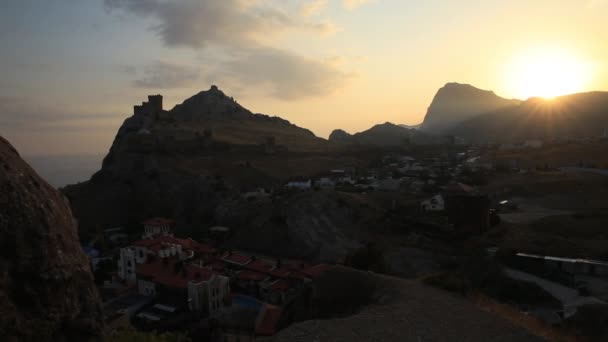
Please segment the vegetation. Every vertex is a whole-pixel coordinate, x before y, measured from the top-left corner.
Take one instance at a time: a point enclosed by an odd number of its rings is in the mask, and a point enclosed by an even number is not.
[[[107,337],[105,339],[106,342],[191,342],[191,339],[184,333],[166,333],[158,334],[154,332],[148,333],[132,330],[120,332],[116,335]]]

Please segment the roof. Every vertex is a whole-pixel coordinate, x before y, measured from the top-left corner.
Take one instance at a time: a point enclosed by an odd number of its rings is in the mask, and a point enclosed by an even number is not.
[[[256,335],[270,336],[274,335],[277,331],[278,326],[282,313],[282,309],[274,305],[266,304],[260,313],[256,322],[256,327],[255,331]]]
[[[267,260],[259,259],[257,259],[244,266],[248,269],[259,272],[264,273],[268,273],[273,269],[275,268],[275,263],[272,262]]]
[[[290,267],[282,266],[277,268],[276,268],[269,272],[270,275],[276,278],[287,278],[290,274],[292,270]]]
[[[475,192],[474,188],[468,185],[461,183],[455,183],[451,184],[446,187],[446,191],[450,193],[470,194]]]
[[[169,225],[173,225],[174,221],[170,219],[164,218],[156,217],[154,218],[150,218],[143,221],[142,224],[146,226],[154,226]]]
[[[211,231],[216,232],[229,232],[230,230],[230,228],[222,226],[213,226],[215,227],[211,227],[207,230]]]
[[[227,262],[243,266],[251,262],[252,258],[251,256],[243,254],[237,253],[230,253],[225,256],[221,259]]]
[[[306,268],[300,271],[302,273],[310,278],[316,278],[323,274],[326,270],[328,270],[331,266],[327,264],[319,264],[314,266]]]
[[[237,277],[238,279],[248,281],[261,281],[267,278],[267,275],[261,273],[248,270],[246,270],[238,272]]]
[[[269,288],[273,291],[280,292],[288,290],[291,287],[288,281],[281,279],[279,280],[277,280],[270,285]]]
[[[179,289],[183,289],[187,288],[189,282],[194,281],[206,281],[212,278],[214,274],[210,269],[201,267],[191,264],[183,264],[180,269],[177,265],[177,259],[172,258],[170,259],[164,259],[166,262],[160,259],[153,262],[136,265],[136,272],[139,276],[143,276],[148,280],[169,288]]]
[[[190,238],[186,239],[175,238],[170,236],[157,236],[150,239],[144,239],[138,240],[132,243],[133,246],[144,247],[157,252],[163,248],[163,245],[171,244],[174,245],[180,245],[183,249],[188,250],[192,250],[201,254],[212,254],[216,252],[216,249],[208,245],[197,242]]]

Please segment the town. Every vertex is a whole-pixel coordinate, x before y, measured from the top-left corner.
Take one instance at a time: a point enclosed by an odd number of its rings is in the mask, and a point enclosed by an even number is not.
[[[535,255],[525,246],[508,246],[492,236],[527,216],[540,214],[530,212],[525,199],[507,191],[490,186],[496,179],[513,178],[558,177],[571,171],[552,168],[541,161],[508,160],[497,158],[495,153],[512,153],[514,147],[496,144],[478,145],[451,144],[438,147],[411,148],[408,153],[397,150],[391,152],[377,151],[367,167],[345,165],[309,176],[293,176],[277,187],[242,187],[239,201],[248,205],[277,201],[287,201],[294,196],[306,196],[317,193],[353,194],[370,202],[380,200],[392,210],[389,216],[397,220],[386,234],[400,241],[397,246],[387,242],[377,246],[381,239],[371,238],[357,244],[346,253],[335,257],[296,258],[234,247],[230,242],[236,227],[212,226],[202,229],[201,239],[175,235],[175,218],[146,218],[141,221],[135,233],[124,228],[107,228],[96,242],[84,244],[84,249],[90,257],[104,301],[106,320],[109,331],[118,332],[129,327],[144,331],[187,331],[190,336],[222,341],[252,341],[260,337],[271,336],[293,323],[314,317],[312,298],[315,280],[336,264],[409,278],[422,276],[429,285],[445,286],[439,259],[461,259],[463,246],[484,249],[484,255],[502,268],[508,284],[534,284],[529,290],[547,299],[537,303],[517,296],[508,300],[511,305],[548,324],[558,324],[574,316],[579,307],[596,304],[605,306],[608,299],[608,262],[565,255]],[[514,150],[532,154],[548,146],[564,144],[604,144],[605,137],[592,141],[562,142],[524,141]],[[411,264],[406,272],[399,263]],[[599,170],[581,165],[580,170]],[[538,218],[553,214],[548,210]]]

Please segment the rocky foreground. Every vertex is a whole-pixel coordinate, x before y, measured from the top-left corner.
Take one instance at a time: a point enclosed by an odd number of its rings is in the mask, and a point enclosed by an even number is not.
[[[498,317],[482,311],[471,302],[413,281],[365,273],[343,268],[335,268],[329,277],[356,280],[356,284],[336,283],[331,291],[327,285],[320,295],[317,289],[317,297],[322,297],[324,302],[349,291],[363,283],[373,282],[373,293],[370,298],[370,304],[365,305],[352,315],[322,320],[311,320],[292,325],[267,341],[279,342],[286,341],[326,342],[391,341],[433,342],[456,341],[508,341],[529,342],[542,340]]]
[[[16,150],[0,136],[0,336],[2,341],[85,341],[100,336],[103,319],[100,302],[89,266],[88,260],[80,248],[76,225],[66,199],[42,179],[20,157]]]

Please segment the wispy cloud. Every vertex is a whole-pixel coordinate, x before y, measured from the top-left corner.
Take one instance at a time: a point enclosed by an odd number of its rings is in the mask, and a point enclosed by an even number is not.
[[[322,10],[326,8],[328,3],[328,0],[311,0],[301,5],[300,10],[301,15],[308,17],[319,14]]]
[[[350,10],[352,10],[356,9],[361,6],[366,4],[369,3],[376,1],[377,0],[342,0],[342,3],[344,7]]]
[[[151,28],[168,48],[183,46],[206,51],[221,51],[222,58],[208,59],[200,66],[188,66],[159,62],[144,68],[144,75],[135,81],[135,86],[150,88],[172,88],[187,87],[198,81],[204,80],[222,83],[228,81],[242,89],[263,83],[269,90],[268,95],[287,100],[313,96],[325,96],[344,85],[349,76],[336,65],[300,55],[272,46],[272,36],[290,30],[310,32],[316,35],[329,35],[341,30],[330,21],[322,21],[310,18],[325,6],[327,1],[311,1],[298,11],[298,6],[291,9],[274,1],[262,0],[186,0],[177,2],[154,0],[105,0],[106,7],[111,11],[118,11],[144,19],[151,19],[155,23]]]
[[[136,87],[162,89],[187,87],[200,80],[201,76],[200,68],[198,67],[180,65],[159,61],[145,67],[144,66],[143,77],[134,81]]]
[[[226,79],[234,86],[241,89],[255,84],[264,86],[272,96],[285,100],[294,100],[308,97],[325,96],[329,95],[346,84],[353,75],[342,71],[330,63],[304,57],[278,49],[264,48],[254,48],[241,51],[230,59],[222,63],[208,75],[210,79]]]

